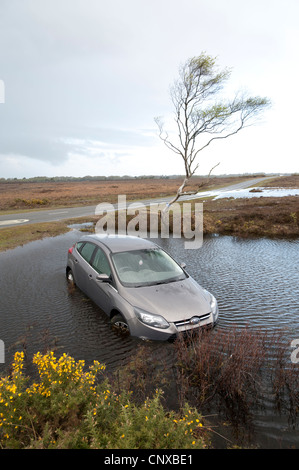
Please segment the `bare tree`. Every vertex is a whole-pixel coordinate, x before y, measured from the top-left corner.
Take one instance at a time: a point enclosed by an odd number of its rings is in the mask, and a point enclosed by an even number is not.
[[[176,195],[168,206],[175,202],[179,197],[185,194],[193,194],[198,191],[188,192],[183,191],[188,182],[199,166],[198,155],[203,150],[214,140],[225,139],[254,123],[261,112],[271,104],[268,98],[254,97],[249,97],[242,93],[237,93],[231,101],[219,97],[225,83],[231,75],[231,71],[227,68],[219,71],[216,65],[216,59],[203,52],[200,56],[189,59],[179,70],[179,77],[170,89],[171,100],[174,106],[175,120],[178,132],[176,141],[170,139],[168,133],[165,129],[163,120],[159,117],[154,119],[159,129],[159,136],[168,148],[183,158],[185,172],[185,178]],[[210,170],[208,178],[215,167],[219,165],[219,163]]]

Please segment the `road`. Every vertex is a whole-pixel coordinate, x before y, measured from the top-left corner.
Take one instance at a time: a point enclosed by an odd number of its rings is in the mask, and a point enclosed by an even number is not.
[[[90,216],[95,216],[96,205],[91,206],[73,207],[57,209],[41,210],[37,210],[29,212],[13,213],[0,216],[0,228],[16,225],[22,225],[38,223],[59,221],[64,219],[75,218]],[[263,177],[261,178],[256,178],[232,185],[228,186],[212,191],[207,191],[201,192],[196,195],[181,196],[180,201],[185,200],[191,200],[200,197],[207,197],[213,194],[223,192],[239,189],[244,189],[253,185],[262,182],[270,177]],[[146,206],[152,204],[158,204],[168,202],[174,197],[170,196],[168,197],[134,201],[134,207],[141,206]],[[128,201],[126,205],[131,204],[132,201]]]

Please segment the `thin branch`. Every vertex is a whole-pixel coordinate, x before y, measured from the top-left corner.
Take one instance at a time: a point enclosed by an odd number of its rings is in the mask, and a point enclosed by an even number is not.
[[[249,126],[270,103],[267,98],[253,97],[248,97],[238,92],[230,102],[216,101],[211,106],[211,99],[217,96],[223,87],[223,83],[228,79],[231,73],[229,69],[218,71],[216,67],[216,59],[203,53],[199,56],[190,59],[180,68],[179,78],[169,90],[175,111],[175,120],[178,131],[178,144],[171,142],[160,117],[155,119],[159,129],[159,137],[169,149],[183,158],[185,170],[185,178],[176,195],[169,205],[176,201],[181,195],[190,193],[184,193],[183,190],[188,181],[199,167],[197,160],[199,153],[214,141],[224,139],[236,134],[242,129]],[[214,135],[205,144],[197,147],[197,139],[207,135]],[[215,167],[219,165],[219,163],[210,170],[208,180]],[[205,102],[208,106],[204,107]],[[238,116],[239,120],[234,118]]]

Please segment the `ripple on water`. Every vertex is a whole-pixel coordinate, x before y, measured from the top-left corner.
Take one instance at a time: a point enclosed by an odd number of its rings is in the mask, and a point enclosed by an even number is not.
[[[54,338],[59,346],[76,357],[89,361],[96,359],[114,366],[122,356],[133,354],[137,346],[136,340],[120,338],[111,328],[108,319],[103,312],[78,290],[70,294],[65,278],[65,267],[68,248],[82,235],[79,231],[74,230],[68,234],[35,242],[0,254],[1,272],[0,290],[1,294],[1,334],[7,348],[15,349],[11,346],[25,338],[32,348],[42,347],[42,340]],[[291,328],[299,337],[299,296],[298,241],[270,240],[245,240],[232,237],[206,237],[202,247],[197,250],[185,250],[182,239],[161,239],[156,241],[179,261],[186,263],[188,272],[203,286],[210,290],[217,297],[220,309],[219,327],[250,325],[262,329],[281,327]]]

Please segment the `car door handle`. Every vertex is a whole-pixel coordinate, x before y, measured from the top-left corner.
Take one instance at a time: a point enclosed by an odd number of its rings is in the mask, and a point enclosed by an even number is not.
[[[94,277],[92,276],[94,275],[90,274],[88,276],[90,280]]]

